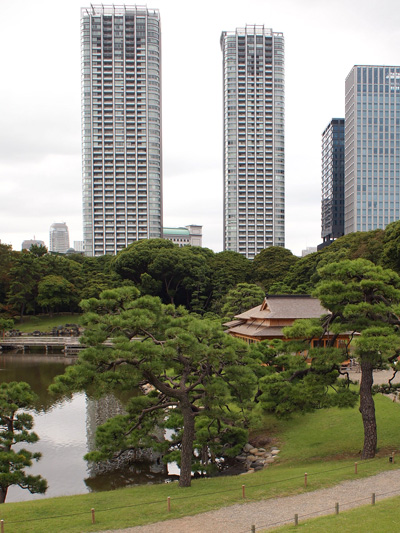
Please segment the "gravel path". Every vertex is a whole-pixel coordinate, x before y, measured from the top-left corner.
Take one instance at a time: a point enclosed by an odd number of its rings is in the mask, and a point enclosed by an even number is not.
[[[371,503],[372,493],[376,493],[376,501],[389,497],[400,495],[400,470],[394,470],[363,479],[343,482],[333,487],[288,497],[277,498],[251,503],[237,504],[214,511],[172,520],[120,530],[104,532],[105,533],[250,533],[252,524],[256,526],[257,531],[274,528],[287,523],[294,523],[294,516],[297,512],[300,521],[310,517],[334,514],[335,510],[335,504],[339,503],[340,511],[346,510]]]

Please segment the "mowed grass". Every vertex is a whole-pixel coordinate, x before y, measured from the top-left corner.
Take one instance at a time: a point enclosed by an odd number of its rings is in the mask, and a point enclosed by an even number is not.
[[[328,410],[321,410],[305,415],[297,415],[290,420],[278,421],[270,419],[283,445],[280,455],[280,462],[308,462],[353,457],[356,461],[362,449],[364,437],[362,419],[357,404],[356,408],[348,409],[333,408]],[[396,426],[400,416],[400,405],[393,402],[388,398],[379,394],[374,396],[378,430],[378,455],[388,454],[399,449],[400,444],[399,435],[399,430]]]
[[[35,331],[50,332],[53,327],[67,324],[80,324],[81,318],[82,315],[76,314],[59,314],[51,316],[25,316],[22,321],[15,321],[14,328],[19,330],[24,333],[29,333]]]
[[[374,505],[364,506],[336,515],[330,515],[325,517],[310,519],[305,519],[299,522],[298,526],[293,525],[280,527],[279,529],[268,530],[269,532],[284,533],[295,531],[303,531],[309,533],[355,533],[359,532],[378,533],[392,533],[399,530],[400,516],[400,497],[395,497],[378,502]]]
[[[361,418],[357,408],[343,410],[331,409],[296,417],[288,421],[278,421],[271,417],[262,418],[265,425],[263,433],[272,436],[281,449],[279,460],[272,466],[254,474],[194,480],[191,488],[181,489],[177,483],[141,486],[105,492],[19,503],[7,503],[0,507],[0,518],[4,520],[5,533],[26,532],[36,533],[65,532],[87,532],[123,528],[190,515],[228,505],[299,493],[333,485],[345,480],[369,476],[385,470],[397,469],[400,464],[400,456],[395,464],[389,463],[388,456],[392,451],[397,451],[400,440],[400,405],[378,395],[375,399],[379,430],[380,451],[376,459],[362,462],[358,456],[362,446],[362,429]],[[91,524],[91,511],[94,507],[96,523]],[[167,497],[171,498],[171,511],[167,510]],[[304,485],[305,471],[308,475],[307,489]],[[242,496],[242,485],[245,485],[245,501]],[[358,464],[357,475],[354,466],[356,460]]]

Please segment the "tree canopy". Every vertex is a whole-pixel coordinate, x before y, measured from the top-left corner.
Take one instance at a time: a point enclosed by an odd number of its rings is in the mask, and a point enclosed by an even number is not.
[[[90,389],[102,394],[116,390],[132,390],[140,384],[152,386],[152,393],[131,398],[126,407],[126,414],[110,420],[98,430],[96,438],[97,450],[86,457],[91,460],[110,458],[126,449],[156,447],[164,452],[166,460],[177,460],[180,466],[180,486],[190,486],[192,469],[204,469],[217,457],[237,454],[247,440],[246,415],[256,390],[256,380],[246,344],[225,334],[218,322],[199,318],[190,314],[182,307],[162,304],[159,298],[140,295],[135,287],[124,287],[110,291],[104,291],[98,299],[90,299],[81,303],[85,316],[86,327],[83,342],[90,347],[82,351],[76,364],[68,368],[65,374],[57,379],[52,389],[59,392],[86,389]],[[172,437],[160,439],[159,427],[173,428]],[[113,341],[111,347],[104,341]]]
[[[226,321],[233,319],[233,317],[258,305],[261,305],[265,296],[264,292],[257,284],[239,283],[236,287],[232,288],[226,295],[223,300],[224,304],[222,308],[222,315]]]
[[[360,407],[364,428],[364,444],[362,458],[374,457],[377,445],[377,430],[372,390],[374,369],[387,368],[388,364],[394,364],[400,352],[400,336],[398,330],[400,323],[400,276],[392,270],[383,268],[363,259],[358,259],[329,264],[319,270],[321,281],[313,294],[320,299],[322,305],[331,312],[324,324],[324,331],[336,334],[348,332],[354,335],[352,355],[358,358],[361,368]]]
[[[31,430],[33,426],[33,417],[23,409],[32,408],[35,398],[28,384],[23,382],[0,383],[0,504],[5,502],[9,486],[16,485],[33,493],[45,493],[47,489],[47,482],[40,475],[34,476],[26,474],[25,469],[31,466],[33,460],[38,461],[42,455],[37,452],[33,453],[23,448],[16,451],[12,448],[23,443],[34,443],[38,441],[38,436]]]

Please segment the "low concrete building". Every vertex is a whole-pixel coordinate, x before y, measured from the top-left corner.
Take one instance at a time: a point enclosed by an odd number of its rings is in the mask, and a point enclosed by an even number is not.
[[[194,246],[202,246],[202,226],[196,225],[189,225],[184,227],[172,228],[167,227],[163,228],[163,238],[171,241],[181,247],[189,245]]]

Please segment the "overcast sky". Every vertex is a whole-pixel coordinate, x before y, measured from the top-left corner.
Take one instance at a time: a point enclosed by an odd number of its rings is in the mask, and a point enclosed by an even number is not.
[[[222,250],[222,200],[223,178],[222,153],[222,54],[220,48],[220,33],[250,24],[262,25],[285,34],[286,132],[286,246],[298,255],[308,246],[316,246],[320,241],[321,133],[332,118],[344,116],[344,80],[354,64],[400,65],[400,5],[398,0],[220,0],[193,2],[186,0],[155,0],[146,5],[160,10],[162,34],[164,202],[164,226],[203,225],[203,245],[217,251]],[[71,242],[82,239],[81,204],[80,103],[80,8],[90,5],[78,0],[20,0],[16,3],[0,0],[2,17],[0,40],[2,74],[0,86],[0,240],[19,250],[24,239],[36,237],[48,245],[50,225],[54,222],[67,222]]]

